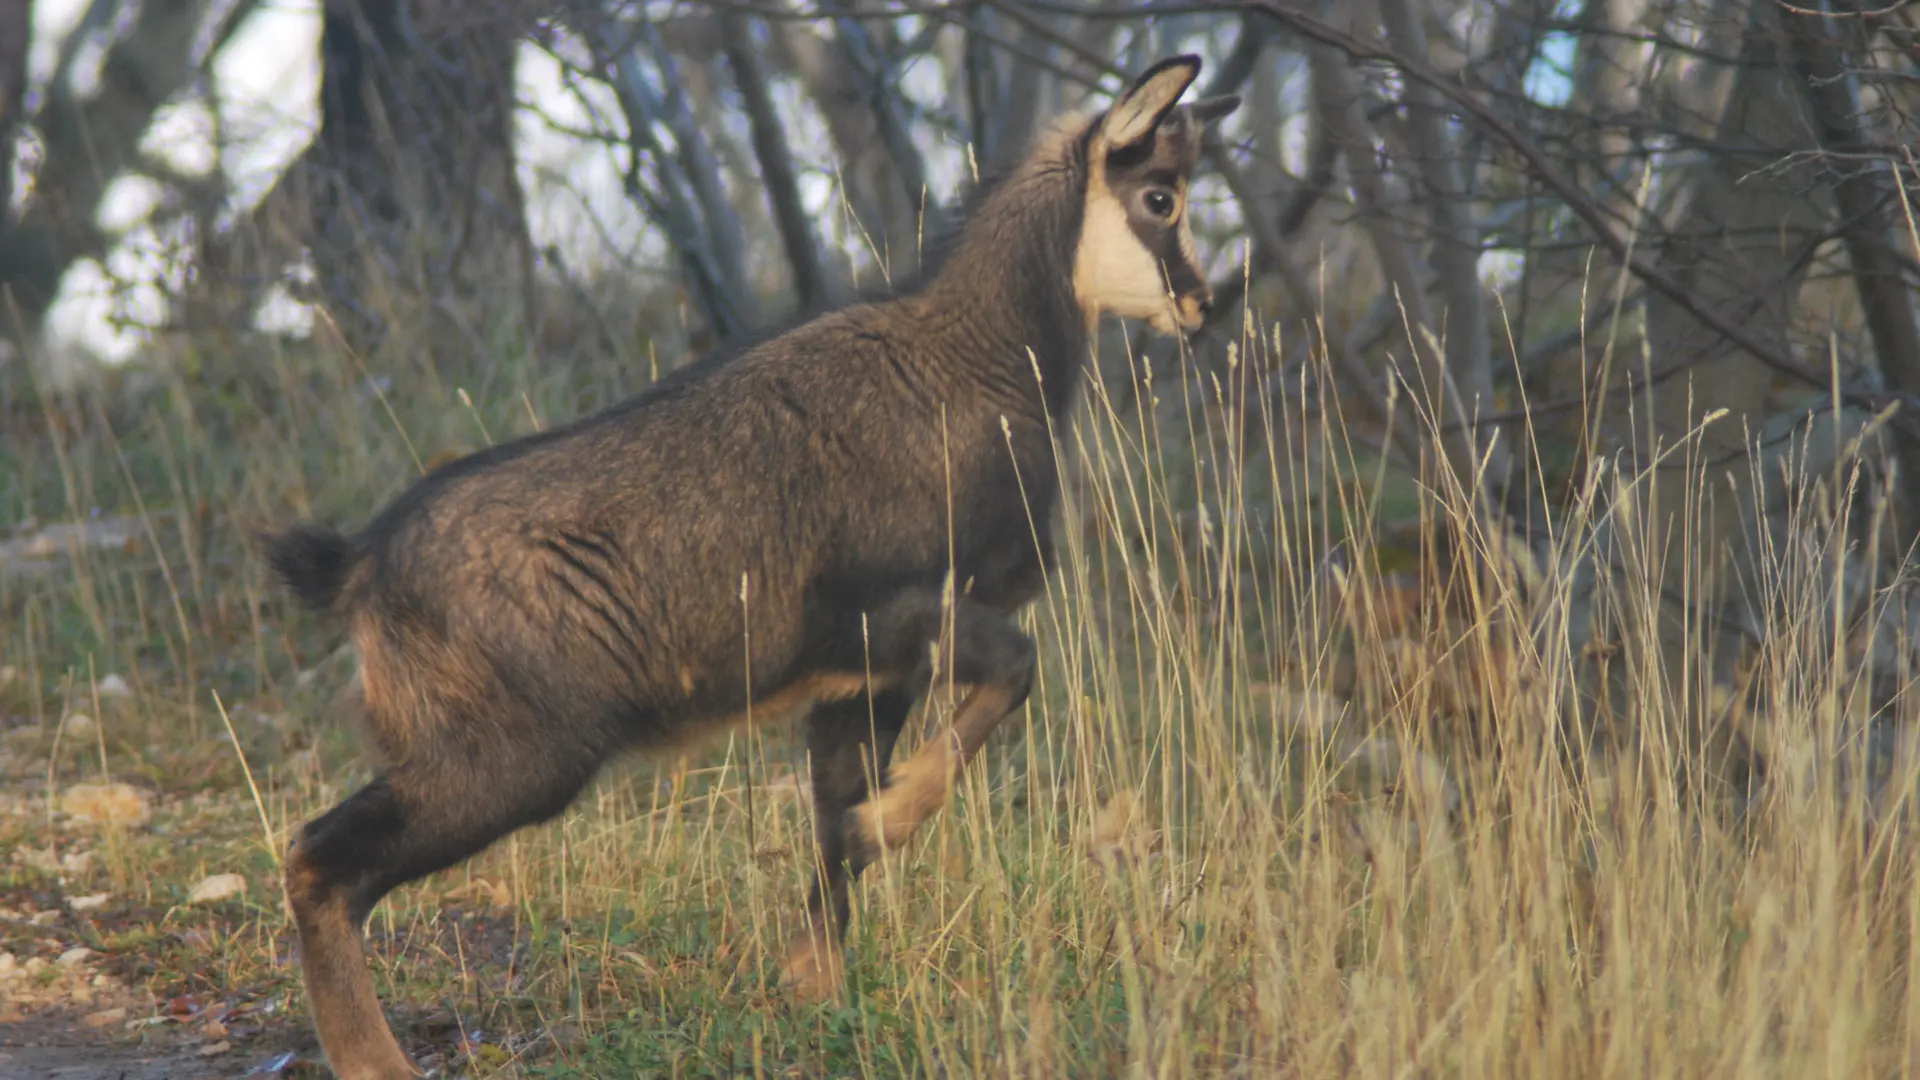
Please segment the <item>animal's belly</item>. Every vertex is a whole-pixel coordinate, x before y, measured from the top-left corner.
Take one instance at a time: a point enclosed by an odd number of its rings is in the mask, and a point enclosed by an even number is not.
[[[805,676],[763,697],[753,699],[736,708],[702,710],[676,724],[667,736],[649,749],[653,753],[690,753],[749,723],[757,727],[776,727],[790,725],[803,719],[817,703],[851,700],[886,689],[891,682],[876,672],[871,679],[864,673],[821,672]]]
[[[886,686],[885,682],[876,674],[870,683],[868,676],[862,673],[830,673],[808,675],[762,700],[750,702],[748,706],[712,722],[726,728],[751,721],[756,724],[782,725],[802,719],[816,703],[847,700],[868,693],[870,684],[875,693]]]

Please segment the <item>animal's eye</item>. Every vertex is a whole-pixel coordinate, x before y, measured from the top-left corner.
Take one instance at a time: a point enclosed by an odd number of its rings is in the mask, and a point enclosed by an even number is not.
[[[1172,216],[1175,206],[1174,197],[1165,190],[1155,189],[1147,192],[1145,196],[1144,203],[1149,212],[1161,218],[1168,218]]]

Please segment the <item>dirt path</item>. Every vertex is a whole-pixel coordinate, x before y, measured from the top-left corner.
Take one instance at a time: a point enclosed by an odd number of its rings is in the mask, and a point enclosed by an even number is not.
[[[165,1044],[178,1041],[165,1036],[109,1035],[84,1027],[71,1012],[51,1010],[28,1020],[0,1023],[0,1078],[7,1080],[201,1080],[245,1076],[251,1064],[235,1055],[223,1060],[205,1060],[193,1052]]]

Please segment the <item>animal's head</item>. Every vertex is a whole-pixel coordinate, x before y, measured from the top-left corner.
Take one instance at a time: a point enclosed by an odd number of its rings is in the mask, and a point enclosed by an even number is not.
[[[1074,267],[1074,287],[1079,304],[1091,319],[1103,313],[1145,321],[1156,330],[1169,335],[1198,328],[1211,304],[1211,292],[1196,253],[1190,225],[1188,197],[1206,126],[1232,113],[1241,99],[1232,95],[1176,104],[1201,70],[1198,56],[1184,55],[1164,59],[1139,76],[1093,124],[1088,134],[1085,214]]]

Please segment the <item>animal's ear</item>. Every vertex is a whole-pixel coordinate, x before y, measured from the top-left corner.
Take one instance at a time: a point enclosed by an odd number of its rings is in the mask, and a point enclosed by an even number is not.
[[[1188,54],[1171,57],[1158,62],[1141,75],[1125,90],[1107,113],[1101,127],[1101,134],[1109,146],[1117,148],[1129,146],[1149,136],[1157,127],[1197,76],[1201,66],[1200,57]]]
[[[1241,97],[1235,93],[1221,96],[1206,98],[1195,102],[1189,107],[1192,118],[1203,128],[1231,115],[1241,103]]]

